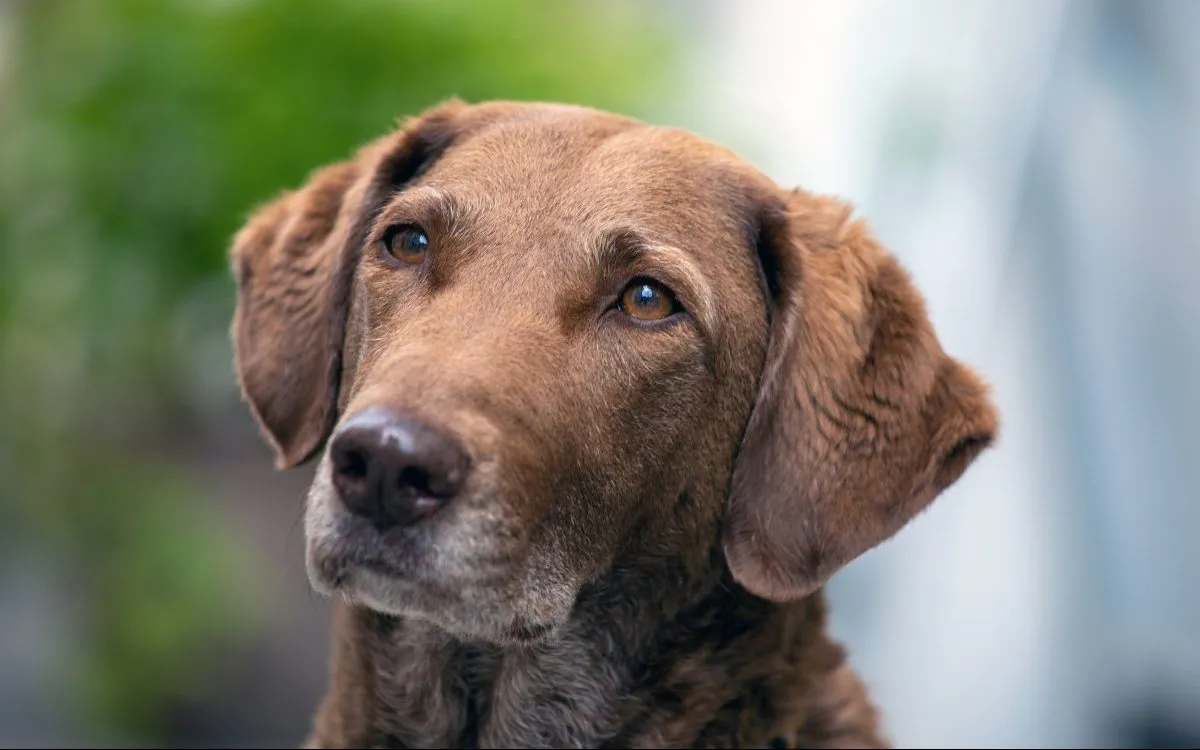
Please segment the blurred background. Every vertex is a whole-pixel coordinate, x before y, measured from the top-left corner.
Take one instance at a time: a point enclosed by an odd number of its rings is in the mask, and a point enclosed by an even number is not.
[[[831,584],[835,634],[847,643],[901,747],[1197,747],[1200,742],[1200,166],[1200,3],[1045,0],[655,0],[475,0],[0,0],[0,746],[295,746],[303,738],[326,679],[330,611],[303,578],[301,504],[310,469],[276,473],[235,388],[227,333],[235,297],[225,258],[228,240],[255,205],[443,97],[545,99],[587,104],[690,129],[734,148],[778,181],[851,199],[914,274],[947,349],[989,376],[1005,419],[1001,443],[899,537],[856,561]]]

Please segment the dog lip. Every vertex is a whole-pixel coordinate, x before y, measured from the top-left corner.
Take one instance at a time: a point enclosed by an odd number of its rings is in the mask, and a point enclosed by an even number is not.
[[[406,579],[411,577],[399,569],[398,566],[391,565],[381,559],[375,558],[369,558],[359,563],[355,566],[372,573],[391,579]]]
[[[534,643],[544,640],[555,632],[557,628],[556,623],[529,623],[512,625],[504,635],[520,643]]]
[[[398,534],[396,529],[381,531],[368,521],[348,516],[342,518],[331,532],[310,543],[310,554],[312,565],[319,579],[334,589],[342,588],[351,584],[356,569],[394,580],[418,583],[431,583],[421,571],[426,567],[420,551],[428,546],[418,538],[411,538],[411,533]]]

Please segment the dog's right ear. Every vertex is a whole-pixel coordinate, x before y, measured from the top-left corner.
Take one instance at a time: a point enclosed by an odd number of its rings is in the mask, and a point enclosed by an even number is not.
[[[451,143],[457,131],[455,125],[466,105],[452,100],[405,124],[399,132],[364,146],[353,160],[319,169],[301,189],[284,195],[258,210],[233,239],[231,257],[239,294],[232,332],[239,388],[264,436],[275,450],[278,469],[303,463],[320,449],[337,419],[336,406],[341,374],[343,342],[354,275],[372,220],[393,193],[420,176]]]

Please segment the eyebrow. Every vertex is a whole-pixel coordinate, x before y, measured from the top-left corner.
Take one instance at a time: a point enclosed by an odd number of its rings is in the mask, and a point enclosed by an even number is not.
[[[715,330],[715,303],[711,287],[698,265],[685,251],[672,245],[651,240],[644,232],[632,227],[619,227],[607,230],[593,246],[593,262],[596,269],[606,276],[627,272],[642,272],[648,276],[661,277],[691,310],[705,331],[711,333]]]
[[[422,185],[400,190],[392,194],[381,212],[382,216],[394,220],[396,213],[411,213],[416,212],[424,214],[426,219],[440,224],[441,229],[453,235],[461,234],[470,222],[471,216],[480,210],[474,202],[466,201],[460,196],[431,185]]]

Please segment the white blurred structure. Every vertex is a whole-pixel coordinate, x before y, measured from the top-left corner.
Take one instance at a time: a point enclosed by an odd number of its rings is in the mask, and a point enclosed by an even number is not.
[[[911,747],[1052,747],[1112,745],[1122,722],[1178,702],[1179,722],[1196,721],[1200,708],[1200,496],[1200,275],[1200,3],[1037,0],[864,1],[713,0],[675,6],[694,27],[688,97],[668,117],[738,149],[782,184],[841,195],[854,202],[913,273],[948,351],[980,369],[993,384],[1004,419],[1001,442],[902,534],[846,569],[832,584],[836,628],[876,695],[897,745]]]

